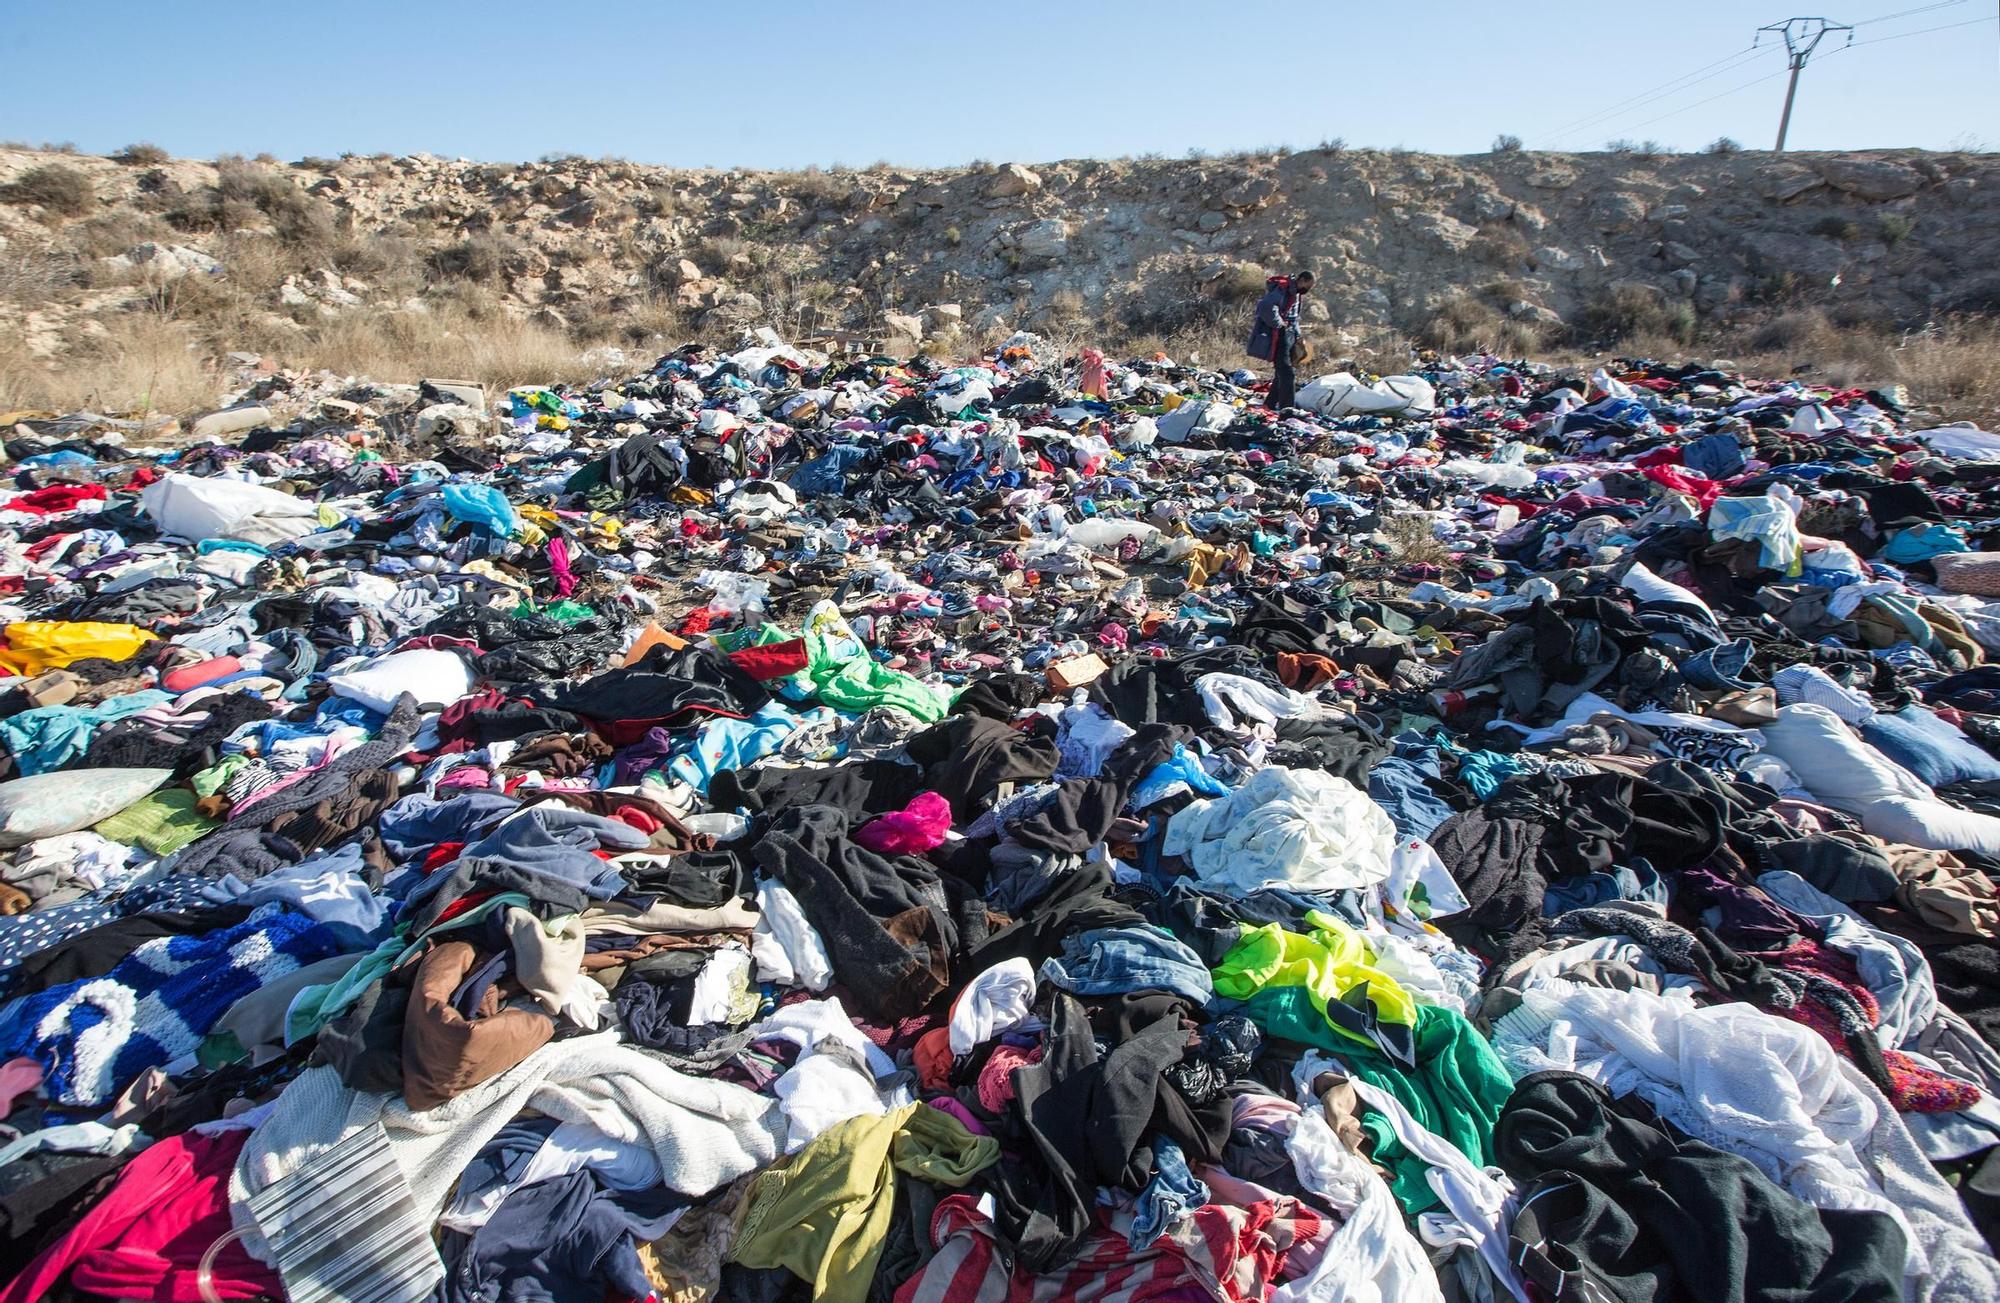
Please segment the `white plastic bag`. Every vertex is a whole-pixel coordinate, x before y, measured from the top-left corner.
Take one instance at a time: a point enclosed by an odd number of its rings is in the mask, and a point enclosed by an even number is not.
[[[197,542],[215,539],[243,541],[268,546],[302,537],[320,528],[316,505],[266,487],[236,481],[171,474],[141,490],[141,502],[146,512],[159,522],[162,532]]]

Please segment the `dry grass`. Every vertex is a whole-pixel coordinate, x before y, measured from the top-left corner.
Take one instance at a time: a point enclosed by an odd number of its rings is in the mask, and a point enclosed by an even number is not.
[[[1991,423],[2000,412],[2000,323],[1980,318],[1950,319],[1899,335],[1867,328],[1842,328],[1815,308],[1784,313],[1744,336],[1732,357],[1752,373],[1784,376],[1803,366],[1805,379],[1838,387],[1905,385],[1913,402],[1949,418]]]
[[[114,319],[102,335],[56,365],[33,356],[16,333],[0,333],[0,407],[26,407],[59,411],[92,410],[116,413],[162,412],[184,413],[214,404],[222,384],[212,361],[205,357],[192,328],[155,314],[141,312]]]

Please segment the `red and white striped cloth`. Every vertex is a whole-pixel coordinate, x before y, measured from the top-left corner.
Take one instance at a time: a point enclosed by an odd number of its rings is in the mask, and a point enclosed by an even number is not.
[[[980,1211],[976,1196],[956,1193],[939,1202],[931,1226],[938,1254],[895,1294],[896,1303],[1261,1303],[1275,1285],[1301,1273],[1286,1267],[1291,1253],[1326,1238],[1335,1228],[1330,1221],[1290,1197],[1278,1196],[1243,1207],[1210,1204],[1196,1209],[1173,1231],[1138,1249],[1107,1224],[1102,1212],[1078,1259],[1058,1272],[1037,1277],[1011,1271],[990,1219]]]

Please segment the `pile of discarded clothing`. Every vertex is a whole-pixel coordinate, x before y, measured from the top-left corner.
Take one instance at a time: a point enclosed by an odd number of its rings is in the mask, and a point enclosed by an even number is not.
[[[2000,1284],[2000,543],[2000,435],[1924,416],[1901,390],[1839,390],[1633,358],[1590,374],[1488,358],[1421,357],[1404,377],[1321,376],[1273,412],[1254,378],[1152,359],[1062,358],[1026,334],[973,363],[825,355],[761,334],[728,351],[686,346],[637,376],[572,387],[391,386],[256,367],[194,442],[84,414],[15,417],[0,542],[0,1299],[631,1300],[883,1303],[1996,1299]]]

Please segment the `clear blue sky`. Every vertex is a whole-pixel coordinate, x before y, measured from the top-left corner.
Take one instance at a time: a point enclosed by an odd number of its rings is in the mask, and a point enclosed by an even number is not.
[[[1460,2],[1086,0],[927,4],[520,0],[227,4],[212,1],[0,0],[0,49],[7,52],[0,139],[71,142],[93,153],[148,139],[180,155],[417,152],[507,161],[566,151],[675,165],[937,164],[1310,145],[1338,136],[1353,145],[1473,153],[1507,130],[1533,146],[1595,149],[1618,136],[1695,148],[1724,133],[1761,148],[1770,145],[1785,85],[1777,48],[1744,55],[1756,25],[1789,17],[1782,0],[1687,0],[1674,4]],[[2000,146],[2000,27],[1995,0],[1964,0],[1874,22],[1927,0],[1869,0],[1828,14],[1860,25],[1852,50],[1830,37],[1802,80],[1792,148]]]

